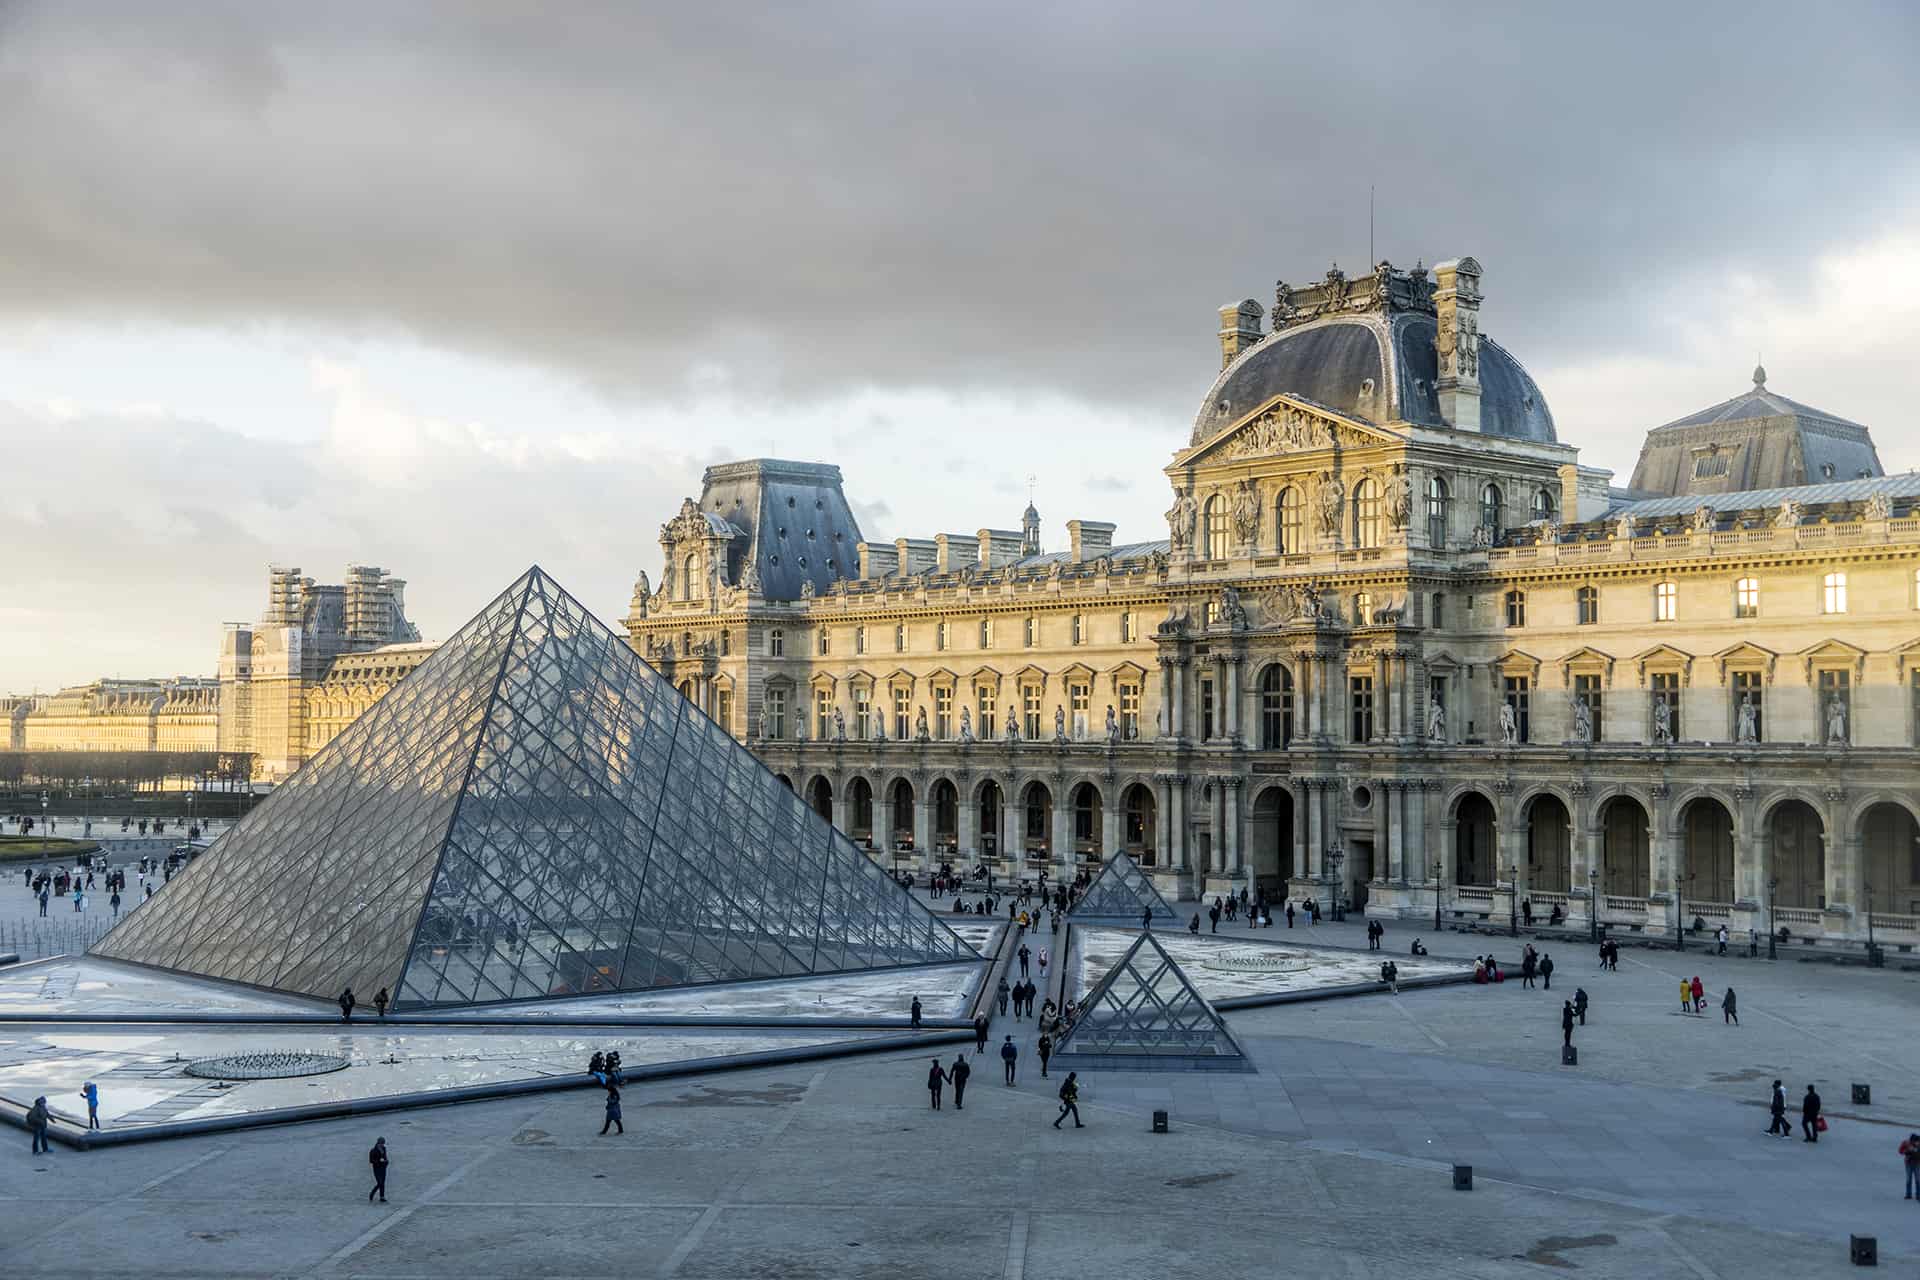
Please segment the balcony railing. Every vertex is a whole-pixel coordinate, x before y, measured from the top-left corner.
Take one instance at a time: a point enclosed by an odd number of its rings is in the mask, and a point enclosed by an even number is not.
[[[1820,909],[1790,908],[1781,907],[1773,910],[1772,916],[1775,924],[1817,926],[1821,924],[1823,913]]]
[[[1722,920],[1730,918],[1731,910],[1731,903],[1699,901],[1688,900],[1683,904],[1689,921],[1696,916],[1710,920]]]
[[[1871,917],[1873,928],[1881,931],[1907,933],[1920,933],[1920,916],[1901,914],[1889,914],[1874,912]]]

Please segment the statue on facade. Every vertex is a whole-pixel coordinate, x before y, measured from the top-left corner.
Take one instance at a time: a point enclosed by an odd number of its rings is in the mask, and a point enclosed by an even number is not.
[[[1298,616],[1304,616],[1317,622],[1322,619],[1324,606],[1322,589],[1317,582],[1309,581],[1300,588],[1297,596],[1298,608]]]
[[[1510,746],[1517,745],[1518,737],[1517,721],[1513,704],[1509,702],[1502,702],[1499,719],[1503,744]]]
[[[1673,739],[1672,726],[1672,710],[1666,697],[1655,697],[1653,709],[1653,723],[1655,742],[1663,744],[1671,743]]]
[[[1106,736],[1109,744],[1117,743],[1120,739],[1120,728],[1116,713],[1112,703],[1106,706],[1105,723]]]
[[[805,710],[803,706],[796,715],[794,741],[799,742],[804,742],[808,740],[807,735]]]
[[[974,741],[974,736],[969,708],[963,705],[960,709],[959,716],[959,740],[963,743],[970,743]]]
[[[1430,696],[1427,711],[1427,737],[1430,742],[1438,744],[1447,742],[1446,716],[1444,708],[1437,697]]]
[[[1869,497],[1865,505],[1864,513],[1865,519],[1877,521],[1890,519],[1893,514],[1893,505],[1890,497],[1883,493],[1875,493]]]
[[[1198,504],[1189,492],[1179,492],[1176,497],[1174,504],[1165,514],[1169,525],[1171,548],[1176,551],[1184,549],[1191,545],[1197,520]]]
[[[926,742],[930,740],[930,736],[925,708],[923,705],[917,708],[914,724],[914,737],[917,742]]]
[[[639,572],[634,588],[631,600],[631,615],[644,618],[648,616],[652,594],[649,577],[644,569]]]
[[[1574,739],[1580,742],[1591,742],[1593,733],[1591,709],[1587,701],[1577,695],[1570,695],[1573,721]]]
[[[1781,502],[1774,518],[1774,527],[1782,529],[1792,529],[1798,527],[1801,521],[1803,509],[1800,501],[1788,499]]]
[[[673,560],[670,556],[663,566],[660,588],[658,594],[663,597],[670,599],[673,593],[675,576]]]
[[[1344,484],[1331,473],[1323,473],[1318,480],[1315,493],[1319,526],[1324,536],[1337,536],[1340,531],[1340,518],[1345,492]]]
[[[1623,514],[1614,521],[1613,535],[1615,539],[1623,541],[1631,540],[1634,535],[1635,524],[1632,516]]]
[[[1716,513],[1710,505],[1703,503],[1695,508],[1691,520],[1691,530],[1696,533],[1712,533],[1716,523]]]
[[[1753,743],[1757,741],[1758,721],[1758,713],[1750,694],[1743,694],[1738,712],[1736,735],[1740,743]]]
[[[1398,470],[1388,476],[1384,485],[1386,513],[1392,527],[1397,529],[1405,527],[1410,517],[1412,505],[1412,485],[1410,477],[1404,470]]]
[[[1237,631],[1245,630],[1248,624],[1247,612],[1241,601],[1238,589],[1230,585],[1223,587],[1219,611],[1220,619],[1231,629]]]
[[[1241,547],[1252,548],[1256,543],[1260,511],[1256,484],[1251,480],[1241,481],[1233,500],[1232,519],[1236,541]]]
[[[834,736],[835,741],[846,741],[846,724],[844,711],[836,706],[833,714]]]
[[[1009,705],[1004,724],[1004,737],[1007,742],[1011,743],[1019,740],[1019,723],[1015,710]]]
[[[751,596],[761,595],[762,590],[762,584],[756,559],[749,559],[744,569],[740,585],[742,590]]]
[[[1844,701],[1837,693],[1829,697],[1826,707],[1825,720],[1826,743],[1830,745],[1845,745],[1847,741],[1847,709]]]
[[[883,743],[887,741],[886,728],[886,716],[882,713],[874,715],[874,728],[873,741],[877,743]]]
[[[1067,740],[1066,721],[1064,708],[1056,707],[1054,717],[1054,741],[1063,742]]]
[[[816,597],[816,587],[811,577],[802,579],[799,590],[799,597],[804,600],[810,600]]]

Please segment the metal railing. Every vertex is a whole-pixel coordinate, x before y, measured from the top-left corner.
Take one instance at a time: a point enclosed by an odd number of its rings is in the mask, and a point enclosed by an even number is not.
[[[71,913],[65,918],[56,916],[0,921],[0,952],[18,953],[23,961],[64,954],[77,954],[85,951],[106,935],[115,922],[110,916],[89,914],[76,916]]]

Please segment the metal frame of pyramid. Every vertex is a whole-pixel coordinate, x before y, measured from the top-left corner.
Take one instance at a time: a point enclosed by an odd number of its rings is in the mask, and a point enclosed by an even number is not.
[[[1144,930],[1124,955],[1097,984],[1055,1049],[1054,1064],[1074,1069],[1254,1071],[1254,1066],[1213,1006],[1202,996],[1152,932]]]
[[[604,626],[535,565],[162,890],[91,950],[94,955],[324,999],[351,985],[364,999],[386,986],[399,1009],[425,1009],[978,960],[976,952],[647,664],[621,635]]]
[[[1069,917],[1080,921],[1113,922],[1140,925],[1143,909],[1151,909],[1154,921],[1178,924],[1180,917],[1126,852],[1117,852],[1109,857],[1099,873],[1069,911]]]

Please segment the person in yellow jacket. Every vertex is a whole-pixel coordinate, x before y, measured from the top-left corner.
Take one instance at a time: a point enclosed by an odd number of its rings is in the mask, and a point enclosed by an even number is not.
[[[1690,980],[1683,977],[1680,981],[1680,993],[1683,1012],[1692,1012],[1692,988]]]

